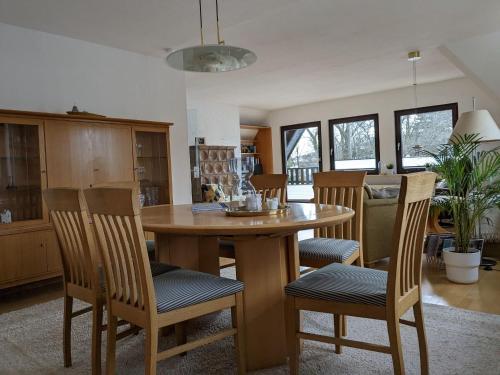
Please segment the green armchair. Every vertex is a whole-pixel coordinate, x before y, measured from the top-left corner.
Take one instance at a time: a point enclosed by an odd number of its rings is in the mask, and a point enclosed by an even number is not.
[[[364,264],[369,267],[378,261],[391,255],[391,244],[397,208],[398,200],[397,196],[389,198],[380,198],[380,190],[378,195],[374,189],[377,188],[384,188],[389,190],[389,195],[399,188],[401,177],[397,175],[389,176],[370,175],[366,177],[366,182],[363,207],[363,250]],[[387,193],[387,191],[382,192]]]

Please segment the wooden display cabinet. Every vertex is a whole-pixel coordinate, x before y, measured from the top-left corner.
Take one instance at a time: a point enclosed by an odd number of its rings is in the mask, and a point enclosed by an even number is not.
[[[2,229],[10,229],[20,226],[34,225],[48,222],[47,214],[43,207],[41,192],[46,186],[43,122],[34,120],[15,119],[0,117],[0,213],[2,217],[1,223]]]
[[[169,123],[78,115],[68,115],[20,111],[0,110],[0,211],[3,221],[0,225],[0,289],[54,277],[61,274],[61,265],[57,240],[51,225],[46,207],[42,198],[42,189],[54,187],[88,188],[96,184],[102,185],[120,182],[139,181],[142,193],[147,197],[146,205],[172,203],[169,149]]]
[[[141,193],[144,197],[144,206],[148,206],[166,204],[172,203],[171,190],[170,167],[170,159],[168,143],[169,136],[168,129],[140,128],[133,128],[134,158],[135,162],[134,166],[135,180],[140,182]]]

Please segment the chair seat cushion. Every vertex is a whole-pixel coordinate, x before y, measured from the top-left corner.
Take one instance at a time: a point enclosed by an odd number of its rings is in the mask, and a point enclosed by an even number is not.
[[[309,259],[327,261],[331,263],[342,263],[345,261],[359,249],[359,242],[352,240],[348,240],[329,238],[321,238],[311,238],[299,241],[299,255],[301,259]]]
[[[164,273],[179,269],[179,267],[159,262],[154,261],[150,261],[151,272],[153,277],[157,276]]]
[[[387,272],[383,271],[342,264],[334,263],[310,273],[285,286],[285,291],[287,295],[304,298],[325,300],[337,302],[382,306],[386,305]]]
[[[213,275],[184,269],[178,269],[153,278],[153,280],[156,296],[158,313],[163,313],[177,309],[228,296],[243,291],[245,285],[240,281],[234,280]]]
[[[155,241],[153,240],[146,240],[146,246],[148,254],[148,256],[150,260],[154,260],[155,256]]]

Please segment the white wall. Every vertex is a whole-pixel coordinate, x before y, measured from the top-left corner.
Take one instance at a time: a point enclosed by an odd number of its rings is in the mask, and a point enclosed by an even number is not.
[[[160,58],[150,57],[69,38],[22,28],[0,23],[0,108],[62,113],[70,109],[75,102],[80,109],[113,117],[163,121],[169,121],[174,123],[171,133],[171,146],[173,189],[173,198],[175,203],[191,202],[190,185],[189,161],[187,142],[186,94],[184,74],[168,68]]]
[[[188,139],[189,145],[194,145],[195,137],[205,137],[205,144],[210,145],[236,146],[238,151],[240,147],[240,123],[239,110],[237,106],[228,105],[214,102],[208,100],[204,101],[198,100],[194,101],[188,100]]]
[[[265,110],[245,107],[239,107],[240,115],[240,123],[247,125],[267,125],[267,118],[270,112],[269,110]]]
[[[281,161],[280,126],[316,121],[321,121],[323,162],[324,170],[330,170],[328,123],[329,119],[376,113],[379,113],[380,154],[382,163],[395,162],[395,136],[394,111],[413,107],[413,92],[411,87],[358,96],[315,103],[273,111],[268,115],[268,123],[273,127],[273,154],[274,170],[276,174],[282,170]],[[472,110],[472,96],[476,97],[478,108],[488,109],[499,124],[500,122],[500,102],[488,94],[467,78],[461,78],[435,83],[418,85],[418,106],[426,106],[458,102],[459,113]]]
[[[500,74],[499,70],[500,64],[500,32],[487,34],[481,35],[447,44],[444,49],[448,51],[447,56],[470,77],[474,77],[478,83],[485,86],[494,95],[500,100]]]

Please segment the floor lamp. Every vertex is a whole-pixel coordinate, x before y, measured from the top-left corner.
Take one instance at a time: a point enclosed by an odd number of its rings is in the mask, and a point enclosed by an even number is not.
[[[488,110],[475,110],[475,100],[473,100],[473,111],[462,113],[459,118],[453,130],[450,140],[459,135],[470,134],[478,134],[481,138],[478,142],[483,143],[496,142],[500,141],[500,128],[491,115]],[[496,265],[496,261],[492,259],[481,258],[481,266],[485,266],[485,270],[491,270],[492,266]],[[479,222],[479,232],[481,232],[481,219]]]

